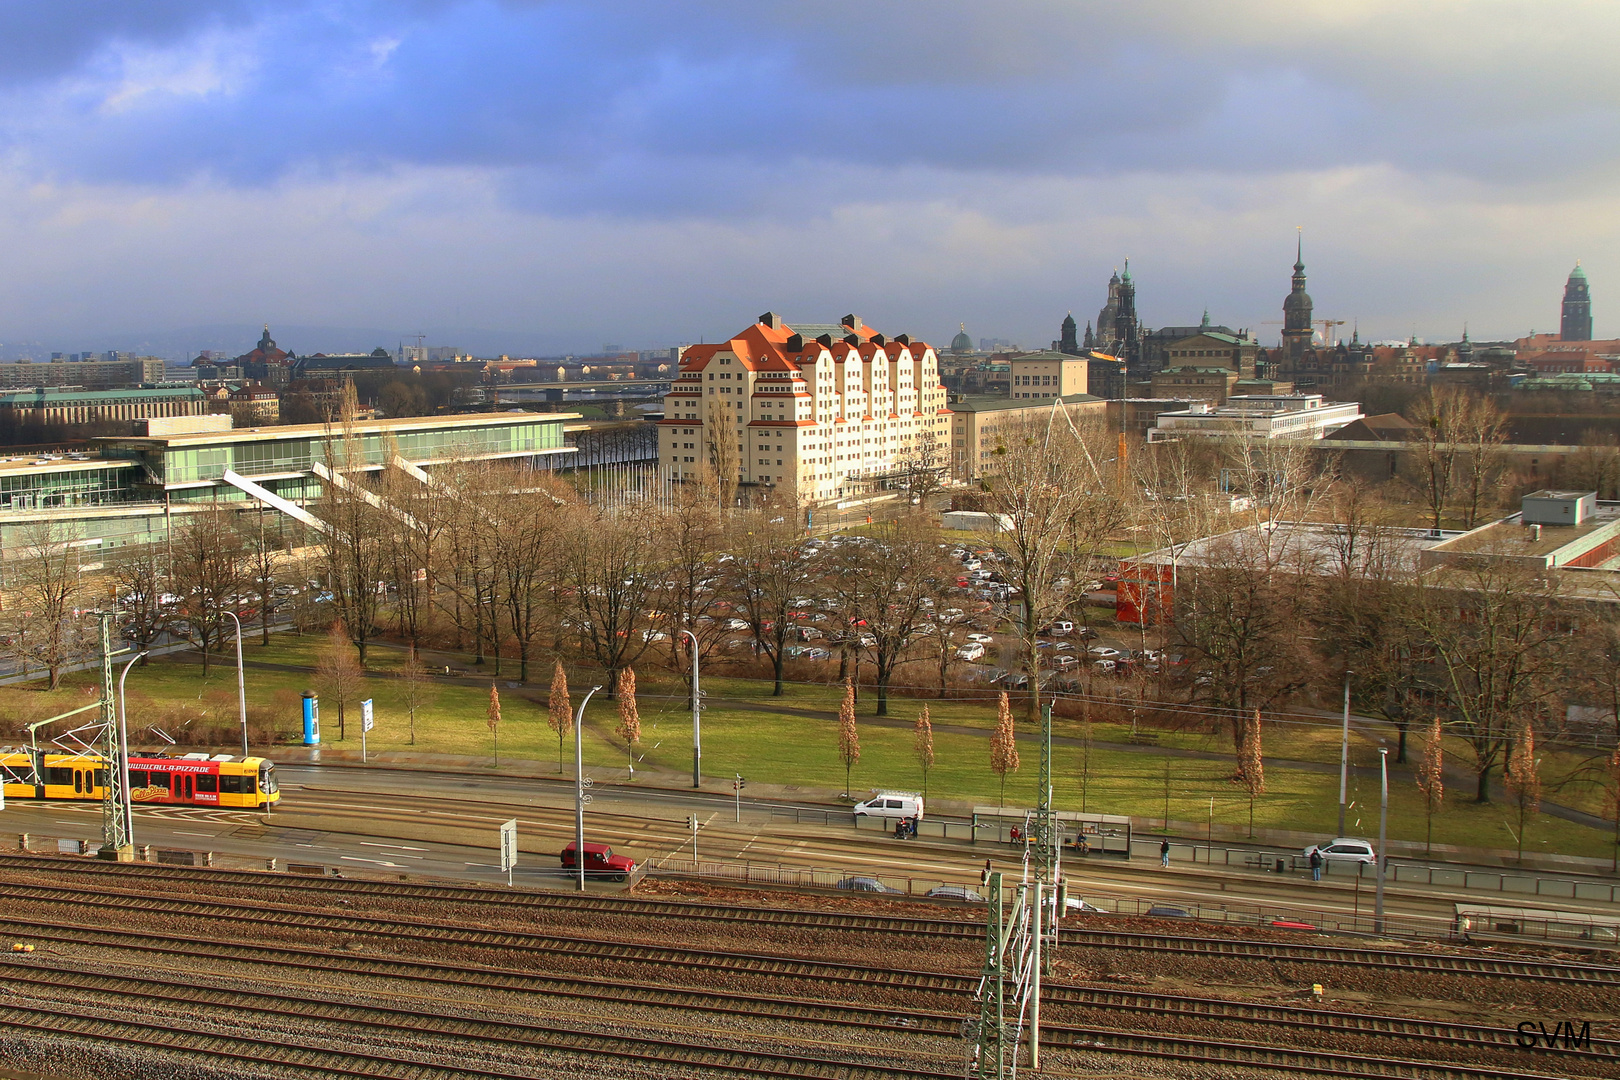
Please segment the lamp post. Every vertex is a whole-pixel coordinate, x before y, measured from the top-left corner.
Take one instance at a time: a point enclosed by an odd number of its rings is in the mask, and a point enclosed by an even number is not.
[[[129,786],[127,722],[127,710],[125,704],[125,680],[132,667],[149,653],[141,651],[128,662],[120,675],[118,686],[118,759],[116,766],[119,770],[120,782],[119,789],[123,795],[123,804],[120,810],[123,817],[125,843],[133,844],[132,815],[132,803]]]
[[[236,656],[239,697],[239,711],[242,735],[242,755],[245,761],[249,754],[247,719],[245,700],[245,685],[242,644],[242,628],[239,619],[235,613],[228,611],[222,613],[233,620],[236,630]]]
[[[1345,674],[1343,705],[1343,717],[1341,741],[1341,762],[1339,796],[1338,829],[1337,835],[1342,837],[1345,833],[1347,791],[1349,719],[1350,715],[1350,685],[1353,672],[1347,670]]]
[[[1381,777],[1381,803],[1378,847],[1376,853],[1375,932],[1383,933],[1385,871],[1386,857],[1385,850],[1387,831],[1388,790],[1387,747],[1380,747]]]
[[[693,777],[692,782],[694,789],[700,788],[701,774],[700,705],[699,682],[699,644],[694,632],[687,630],[683,630],[679,633],[690,638],[692,645],[692,684],[691,688],[693,732]]]
[[[576,833],[575,852],[578,886],[579,891],[585,891],[584,810],[586,796],[583,768],[583,749],[582,728],[585,709],[592,695],[599,690],[601,686],[593,686],[580,703],[575,717],[576,751]]]

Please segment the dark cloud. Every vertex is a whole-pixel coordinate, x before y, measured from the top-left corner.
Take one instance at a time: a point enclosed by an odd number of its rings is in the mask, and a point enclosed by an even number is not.
[[[1202,170],[1260,173],[1373,162],[1507,180],[1538,175],[1549,152],[1571,171],[1608,161],[1618,132],[1612,77],[1597,79],[1577,101],[1557,96],[1557,78],[1531,64],[1503,69],[1460,68],[1439,42],[1413,42],[1405,57],[1367,55],[1376,35],[1335,48],[1244,48],[1240,30],[1284,40],[1308,29],[1287,7],[1236,3],[1220,23],[1195,4],[1167,22],[1162,7],[1135,15],[1034,2],[975,5],[934,0],[707,3],[151,3],[43,5],[0,17],[0,57],[11,91],[0,100],[0,140],[46,174],[105,182],[170,183],[205,174],[244,186],[277,182],[290,175],[426,164],[518,169],[512,189],[571,207],[634,213],[713,213],[772,204],[780,185],[820,173],[828,162],[973,173],[1081,175]]]

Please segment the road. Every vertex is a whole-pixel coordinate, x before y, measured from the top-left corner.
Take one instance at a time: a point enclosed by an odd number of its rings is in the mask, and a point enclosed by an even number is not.
[[[161,848],[214,852],[243,859],[315,864],[356,871],[502,882],[497,853],[499,824],[517,818],[520,856],[513,883],[530,887],[569,888],[571,881],[558,865],[556,854],[574,833],[572,783],[557,780],[350,766],[278,765],[283,801],[271,814],[201,808],[136,808],[135,843]],[[920,882],[975,883],[986,859],[1017,877],[1021,850],[990,842],[896,841],[885,833],[792,821],[795,810],[818,820],[826,805],[742,800],[740,823],[735,802],[725,794],[628,788],[595,784],[586,819],[587,837],[640,860],[678,853],[690,858],[692,836],[686,817],[698,815],[700,855],[705,862],[741,862],[915,878]],[[1349,880],[1322,882],[1235,868],[1175,866],[1165,871],[1154,860],[1094,858],[1066,863],[1071,889],[1093,900],[1133,899],[1236,907],[1257,906],[1278,916],[1313,912],[1347,916],[1370,908],[1370,885],[1355,889]],[[10,801],[3,815],[7,833],[97,841],[100,835],[100,804]],[[1386,908],[1390,915],[1448,921],[1453,902],[1492,902],[1478,894],[1443,888],[1391,884]],[[1620,908],[1582,903],[1581,907],[1620,915]],[[592,890],[612,891],[615,885],[592,883]]]

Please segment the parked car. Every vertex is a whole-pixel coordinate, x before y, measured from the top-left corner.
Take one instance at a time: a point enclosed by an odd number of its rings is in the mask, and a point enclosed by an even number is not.
[[[1074,623],[1067,620],[1056,620],[1042,632],[1054,636],[1067,636],[1073,633],[1075,629]]]
[[[586,843],[584,847],[585,854],[584,869],[586,876],[624,881],[637,865],[629,858],[615,854],[609,846],[604,844]],[[575,859],[576,843],[571,841],[560,852],[560,860],[564,870],[575,870],[577,866]]]
[[[1116,673],[1117,665],[1116,661],[1109,659],[1099,659],[1094,661],[1092,666],[1097,673],[1110,674]]]
[[[990,634],[983,632],[973,632],[966,635],[966,640],[970,643],[985,645],[993,644],[994,638]]]
[[[984,903],[985,899],[982,895],[965,886],[945,884],[935,887],[926,894],[926,898],[946,899],[974,903]]]
[[[1319,852],[1325,862],[1337,862],[1375,864],[1377,860],[1374,848],[1371,842],[1363,839],[1339,837],[1324,845],[1313,845],[1305,849],[1303,854],[1306,859],[1310,858],[1313,852]]]
[[[875,878],[867,876],[856,876],[843,879],[837,882],[837,889],[893,895],[905,895],[902,890],[885,885]]]
[[[1120,650],[1107,646],[1099,645],[1089,647],[1088,652],[1093,657],[1104,659],[1118,659],[1123,655]]]
[[[974,661],[984,658],[986,650],[983,644],[974,641],[959,647],[955,653],[955,658],[964,661]]]
[[[1057,671],[1067,671],[1072,670],[1078,667],[1078,661],[1076,657],[1068,654],[1063,654],[1052,657],[1051,662],[1052,668]]]
[[[857,818],[867,816],[888,820],[911,818],[920,820],[924,815],[924,803],[921,795],[914,792],[894,791],[878,791],[871,799],[856,805],[852,811]]]

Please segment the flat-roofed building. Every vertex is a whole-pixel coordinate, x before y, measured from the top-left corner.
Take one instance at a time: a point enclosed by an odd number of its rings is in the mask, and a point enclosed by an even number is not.
[[[26,360],[0,365],[0,389],[77,387],[92,390],[131,387],[163,381],[165,364],[161,357],[142,356],[105,359],[68,360],[54,357],[50,362],[34,362]]]
[[[0,411],[9,414],[16,423],[52,426],[85,424],[112,421],[131,421],[153,417],[201,415],[208,409],[206,394],[194,387],[156,387],[118,390],[40,389],[0,394]]]
[[[1148,433],[1148,442],[1158,442],[1187,437],[1264,439],[1289,438],[1318,439],[1363,417],[1358,403],[1330,403],[1315,394],[1233,396],[1221,407],[1199,402],[1185,411],[1161,413]]]
[[[1013,399],[1050,401],[1054,398],[1088,394],[1088,358],[1050,350],[1017,355],[1009,361],[1010,395]]]
[[[1067,414],[1070,418],[1105,417],[1110,401],[1086,393],[1038,401],[991,397],[959,397],[951,403],[950,474],[952,479],[961,482],[972,482],[996,472],[997,446],[1009,427],[1030,420],[1044,420],[1057,411]]]

